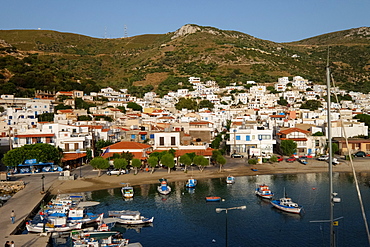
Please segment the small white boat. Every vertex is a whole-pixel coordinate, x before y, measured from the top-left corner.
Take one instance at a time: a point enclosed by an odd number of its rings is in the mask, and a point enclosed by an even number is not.
[[[301,211],[303,207],[297,203],[293,202],[291,198],[290,198],[285,195],[285,197],[281,198],[278,200],[272,200],[271,203],[274,207],[278,208],[278,209],[286,212],[299,214]]]
[[[267,185],[263,184],[264,185],[257,185],[257,187],[255,191],[255,194],[260,197],[264,199],[273,199],[271,198],[275,195],[274,194]]]
[[[108,236],[110,237],[103,238],[87,237],[79,239],[73,239],[73,243],[72,246],[79,247],[101,247],[105,246],[114,247],[121,247],[128,246],[129,242],[129,240],[128,239],[124,239],[120,237],[112,236]]]
[[[157,189],[160,194],[167,195],[171,192],[171,188],[169,185],[168,187],[167,180],[162,178],[163,179],[160,179],[161,184],[157,187]]]
[[[10,199],[11,197],[11,195],[5,194],[3,195],[1,195],[0,198],[1,201],[6,201]]]
[[[32,224],[27,222],[26,224],[26,228],[28,232],[33,232],[40,233],[44,232],[44,228],[46,232],[64,232],[79,229],[81,229],[82,225],[82,223],[67,223],[67,221],[66,217],[62,217],[64,218],[58,218],[53,221],[53,223],[49,222],[45,224],[45,228],[43,223]]]
[[[128,184],[126,183],[124,187],[121,188],[122,196],[125,198],[133,198],[134,194],[134,192],[133,187],[132,187]]]
[[[194,188],[197,184],[197,180],[192,178],[188,179],[188,180],[186,184],[186,187],[189,188]]]
[[[129,225],[134,225],[151,223],[154,221],[154,217],[148,218],[147,218],[141,215],[139,211],[135,211],[123,210],[121,211],[108,211],[109,218],[110,217],[114,217],[116,223],[124,224]]]
[[[231,184],[235,183],[235,177],[234,177],[230,175],[229,175],[226,180],[227,185],[228,184]]]

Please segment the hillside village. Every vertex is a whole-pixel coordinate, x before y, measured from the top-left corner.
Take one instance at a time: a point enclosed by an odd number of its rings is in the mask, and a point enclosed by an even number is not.
[[[16,98],[12,95],[1,95],[0,104],[4,109],[0,122],[1,146],[5,151],[28,144],[47,143],[61,148],[65,152],[62,160],[63,164],[78,164],[86,158],[86,150],[94,148],[95,143],[101,139],[115,143],[101,150],[105,158],[111,157],[114,153],[130,152],[137,158],[145,161],[151,152],[176,149],[176,157],[192,152],[210,158],[212,154],[211,144],[215,137],[222,134],[226,144],[230,147],[227,155],[240,154],[245,157],[258,156],[269,156],[274,153],[280,153],[279,145],[282,140],[292,140],[297,143],[297,155],[317,156],[325,153],[327,128],[326,93],[326,85],[317,85],[299,76],[294,76],[290,82],[289,77],[283,77],[273,84],[275,92],[271,93],[264,84],[259,84],[253,81],[248,82],[249,88],[235,84],[221,89],[215,81],[203,81],[198,77],[188,78],[194,90],[182,89],[169,93],[161,98],[153,92],[146,92],[143,98],[132,97],[125,88],[117,91],[109,87],[85,96],[83,91],[58,92],[54,93],[38,92],[35,98]],[[370,140],[361,137],[368,137],[368,126],[352,117],[358,114],[368,114],[370,110],[370,95],[357,92],[347,92],[334,87],[331,92],[341,96],[350,95],[352,100],[343,100],[339,103],[331,102],[332,118],[332,135],[339,148],[339,155],[349,154],[344,139],[343,125],[352,150],[370,152]],[[206,100],[214,104],[213,109],[203,108],[197,111],[185,109],[178,110],[174,107],[182,97],[199,101]],[[54,113],[54,109],[59,103],[61,98],[64,105],[71,106],[72,109],[60,109],[55,112],[54,120],[49,122],[39,122],[37,116],[46,113]],[[300,109],[301,105],[308,100],[320,101],[322,105],[318,110]],[[76,109],[75,102],[76,98],[97,104],[89,109]],[[142,107],[141,111],[126,107],[131,101]],[[89,116],[91,120],[77,121],[82,116]],[[287,105],[278,104],[283,98]],[[324,135],[316,135],[319,131]],[[123,106],[127,112],[122,111]]]

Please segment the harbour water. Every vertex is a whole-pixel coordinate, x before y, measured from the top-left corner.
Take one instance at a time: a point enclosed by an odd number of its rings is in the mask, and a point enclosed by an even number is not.
[[[185,189],[185,182],[168,183],[172,188],[171,194],[167,196],[159,195],[156,189],[159,184],[143,185],[134,187],[135,195],[133,200],[125,201],[122,197],[120,188],[86,193],[89,200],[101,201],[100,205],[90,208],[96,213],[103,212],[107,214],[108,210],[136,210],[141,212],[143,216],[150,217],[154,216],[154,222],[152,226],[128,229],[120,228],[124,233],[124,237],[130,239],[130,242],[140,242],[144,247],[169,246],[185,247],[194,246],[225,246],[227,237],[229,246],[267,246],[271,245],[284,246],[329,246],[329,223],[313,223],[309,221],[329,220],[329,203],[328,174],[319,174],[311,173],[292,175],[267,175],[236,177],[236,184],[226,185],[226,178],[199,180],[195,190]],[[335,228],[337,242],[338,246],[368,246],[367,238],[356,190],[352,173],[334,173],[334,190],[343,201],[334,205],[334,218],[343,217]],[[288,196],[304,207],[304,212],[300,215],[291,214],[282,212],[272,207],[268,200],[264,200],[257,197],[254,192],[256,184],[267,184],[275,194],[275,198],[282,197],[285,189]],[[369,173],[363,173],[358,177],[366,214],[369,215],[370,203]],[[246,205],[246,210],[229,210],[227,216],[225,211],[217,214],[215,208],[226,208]],[[205,202],[205,196],[219,196],[224,200],[220,202]]]

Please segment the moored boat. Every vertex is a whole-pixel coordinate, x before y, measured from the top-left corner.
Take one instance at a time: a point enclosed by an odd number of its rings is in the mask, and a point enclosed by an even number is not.
[[[299,214],[301,211],[303,207],[297,203],[293,202],[291,198],[290,198],[285,195],[284,197],[279,199],[280,200],[272,200],[271,203],[276,208],[286,212]]]
[[[43,223],[32,224],[28,222],[26,224],[26,228],[28,232],[42,233],[43,232],[65,232],[78,229],[81,229],[82,225],[82,223],[67,223],[67,221],[66,217],[62,217],[64,218],[56,218],[53,222]]]
[[[121,188],[122,196],[125,198],[133,198],[134,194],[133,186],[132,188],[129,184],[125,184],[125,186]]]
[[[221,201],[221,197],[215,196],[209,196],[207,197],[206,198],[206,202],[220,202]]]
[[[231,184],[235,183],[235,177],[234,177],[230,175],[229,175],[226,180],[227,185],[228,184]]]
[[[255,191],[255,194],[260,197],[266,199],[273,199],[271,198],[275,195],[274,194],[267,185],[263,184],[264,185],[257,185],[257,187]]]
[[[162,178],[163,179],[160,179],[161,184],[157,187],[158,192],[161,194],[166,195],[170,193],[171,192],[171,188],[169,185],[168,187],[167,180]]]
[[[197,184],[197,180],[192,178],[188,179],[188,180],[186,184],[186,187],[189,188],[194,188]]]
[[[109,218],[110,217],[114,217],[113,221],[117,223],[129,225],[134,225],[151,223],[154,221],[154,217],[148,218],[141,216],[140,212],[139,211],[135,211],[123,210],[121,211],[108,211]]]

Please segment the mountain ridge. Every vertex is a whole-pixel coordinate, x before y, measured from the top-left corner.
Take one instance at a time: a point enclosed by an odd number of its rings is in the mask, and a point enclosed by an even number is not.
[[[300,75],[316,83],[324,83],[325,79],[323,71],[325,67],[328,46],[330,46],[331,64],[333,72],[339,85],[349,85],[354,89],[360,85],[365,92],[370,90],[369,80],[370,64],[370,27],[355,28],[321,35],[298,41],[286,43],[279,43],[260,39],[238,31],[222,30],[212,27],[205,27],[193,24],[186,24],[175,31],[164,34],[147,34],[125,38],[107,39],[99,39],[77,34],[40,30],[0,30],[0,54],[1,58],[18,54],[18,58],[44,64],[52,81],[51,86],[45,82],[38,86],[30,88],[23,84],[19,85],[19,80],[26,80],[9,65],[5,64],[0,67],[0,84],[12,83],[21,90],[60,88],[72,88],[79,81],[94,81],[95,85],[102,87],[105,86],[133,88],[146,85],[146,90],[162,90],[163,92],[177,89],[176,82],[186,83],[188,76],[199,76],[205,79],[215,80],[222,85],[232,83],[245,84],[249,79],[262,83],[276,81],[278,77]],[[32,73],[27,71],[32,80],[37,80]],[[31,69],[37,69],[32,62]],[[57,76],[63,71],[63,78]],[[44,72],[37,70],[36,74]]]

